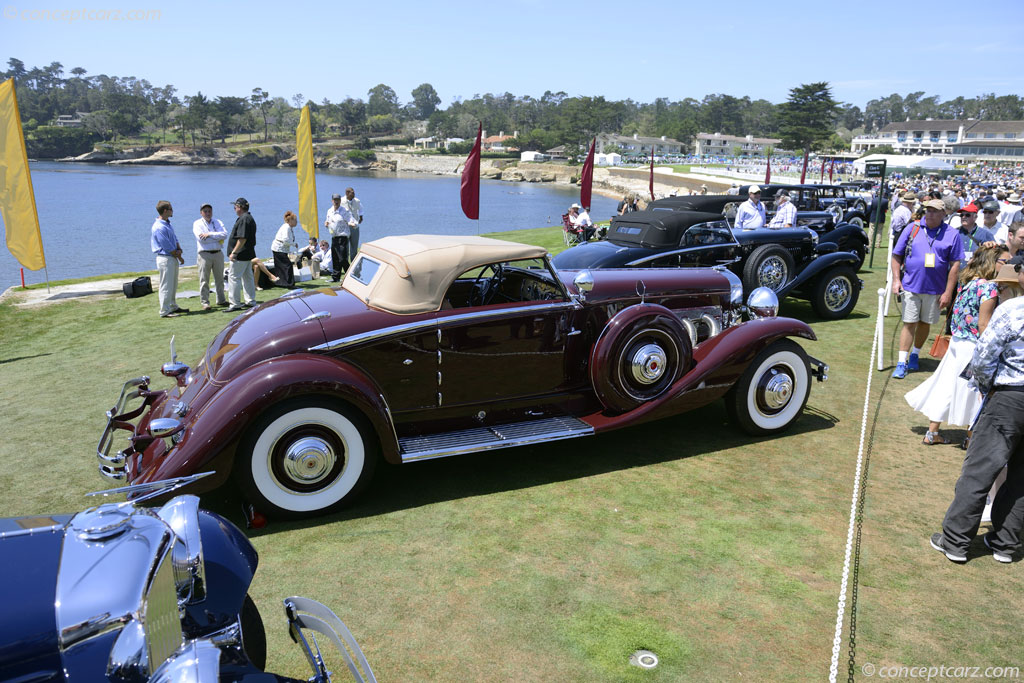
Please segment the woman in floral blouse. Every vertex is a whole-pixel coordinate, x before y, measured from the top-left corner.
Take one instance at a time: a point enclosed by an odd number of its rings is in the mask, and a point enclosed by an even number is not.
[[[999,285],[992,281],[998,269],[998,259],[1006,257],[1005,248],[999,244],[977,248],[972,259],[960,274],[960,286],[952,307],[950,318],[950,330],[952,337],[947,351],[933,375],[920,385],[906,394],[905,398],[911,407],[925,415],[930,422],[922,443],[932,445],[949,443],[938,432],[941,422],[969,427],[973,421],[981,404],[981,397],[960,375],[971,359],[978,337],[985,328],[998,302]]]

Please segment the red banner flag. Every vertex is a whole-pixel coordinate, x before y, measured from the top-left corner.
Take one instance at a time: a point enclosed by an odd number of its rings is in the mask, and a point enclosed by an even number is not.
[[[822,160],[821,163],[820,174],[819,183],[823,183],[824,177],[825,168],[826,164],[824,160]]]
[[[580,205],[588,212],[591,204],[596,138],[594,138],[591,145],[582,170],[581,177]]]
[[[770,156],[767,156],[766,159],[767,163],[764,184],[770,184],[771,175],[770,160]]]
[[[650,172],[649,189],[650,193],[651,201],[655,201],[654,186],[654,148],[652,144],[650,167]]]
[[[806,149],[805,152],[803,162],[803,167],[801,177],[800,184],[805,184],[806,180],[806,174],[808,162],[808,152]]]
[[[479,219],[480,160],[481,152],[481,138],[482,124],[478,124],[478,131],[474,145],[467,158],[461,179],[461,187],[460,192],[462,209],[467,218],[475,220]]]
[[[833,159],[829,170],[829,178],[831,184],[833,181],[833,176],[835,165],[835,159]]]

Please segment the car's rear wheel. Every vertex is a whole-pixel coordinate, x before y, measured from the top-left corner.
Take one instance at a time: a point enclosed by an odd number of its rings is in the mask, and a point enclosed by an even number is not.
[[[862,200],[856,200],[852,206],[853,210],[862,213],[866,213],[867,208],[866,203]]]
[[[758,287],[766,287],[775,292],[779,292],[791,278],[794,267],[793,257],[785,247],[775,244],[766,244],[755,249],[748,258],[743,268],[743,283],[745,291],[749,293]]]
[[[246,656],[253,665],[261,671],[265,670],[267,654],[267,645],[265,631],[261,616],[253,599],[247,593],[245,597],[239,619],[242,637],[242,645]]]
[[[730,416],[737,425],[747,433],[755,435],[770,435],[785,430],[802,414],[810,393],[810,372],[806,354],[798,344],[788,339],[781,339],[769,345],[758,354],[726,396],[726,406]]]
[[[850,314],[855,306],[859,297],[859,287],[856,275],[852,268],[844,266],[830,269],[817,278],[811,300],[812,307],[818,316],[825,319],[838,319],[843,318]]]
[[[692,357],[692,347],[689,336],[678,321],[662,314],[640,317],[620,330],[598,340],[592,355],[591,380],[598,398],[605,407],[614,412],[625,412],[662,395],[683,374]],[[598,358],[608,359],[605,363],[598,362]]]
[[[260,417],[240,444],[236,466],[241,488],[258,509],[269,515],[284,518],[299,518],[322,514],[345,505],[355,499],[372,477],[377,457],[376,442],[362,416],[350,408],[323,397],[304,397],[282,402]]]

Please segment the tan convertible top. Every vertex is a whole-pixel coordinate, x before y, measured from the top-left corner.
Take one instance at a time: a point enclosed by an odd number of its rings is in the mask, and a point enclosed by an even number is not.
[[[369,306],[394,313],[407,315],[436,311],[441,308],[444,296],[452,282],[460,275],[473,268],[493,263],[542,257],[547,253],[544,248],[482,237],[429,235],[407,235],[386,237],[363,244],[356,260],[346,275],[342,286]],[[372,263],[359,263],[364,259],[377,262],[381,265],[371,276]]]

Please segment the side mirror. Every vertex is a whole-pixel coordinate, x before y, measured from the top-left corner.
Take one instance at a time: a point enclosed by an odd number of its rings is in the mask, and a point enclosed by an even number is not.
[[[594,279],[590,270],[583,270],[578,273],[573,282],[579,293],[580,300],[585,300],[586,294],[592,290],[594,286]]]

